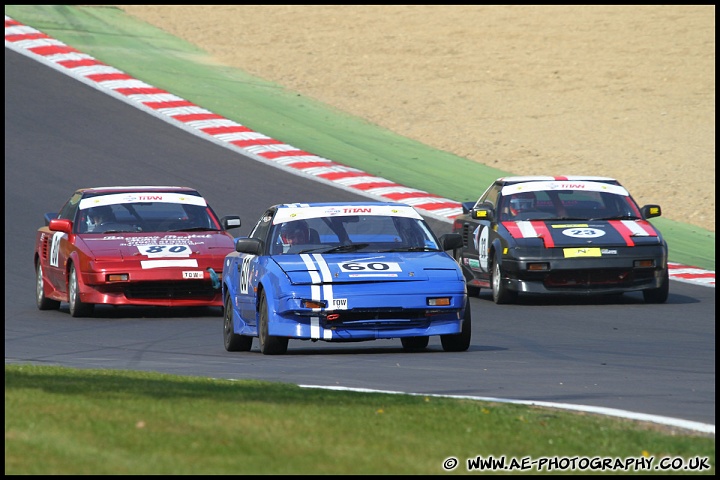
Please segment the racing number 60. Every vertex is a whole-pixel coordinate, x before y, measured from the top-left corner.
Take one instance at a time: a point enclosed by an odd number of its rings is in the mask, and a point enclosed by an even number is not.
[[[376,271],[402,271],[397,263],[368,262],[367,263],[355,262],[347,262],[340,265],[341,270],[346,271],[354,271],[354,272],[367,270]]]

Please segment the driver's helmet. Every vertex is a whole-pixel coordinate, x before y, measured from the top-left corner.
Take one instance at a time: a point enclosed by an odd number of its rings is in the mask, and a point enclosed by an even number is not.
[[[510,201],[510,205],[511,213],[515,215],[521,212],[534,209],[535,205],[535,194],[531,192],[527,192],[523,193],[519,193],[511,197]]]
[[[280,235],[282,243],[286,245],[307,244],[309,241],[309,228],[307,222],[304,220],[297,220],[295,221],[287,222],[281,225]]]
[[[113,217],[112,208],[109,206],[98,206],[89,208],[86,216],[86,220],[88,231],[91,231],[98,226],[104,223],[110,222]]]

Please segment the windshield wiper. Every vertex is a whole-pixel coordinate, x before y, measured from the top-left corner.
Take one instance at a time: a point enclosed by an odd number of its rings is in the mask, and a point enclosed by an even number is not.
[[[591,218],[590,221],[615,220],[637,220],[641,218],[634,215],[629,215],[625,214],[627,215],[620,215],[604,217]]]
[[[184,228],[167,230],[167,232],[182,232],[201,231],[218,231],[217,229],[206,227],[187,227],[189,228]]]
[[[350,244],[335,246],[326,250],[322,250],[318,253],[343,253],[354,252],[367,247],[370,243],[356,243]]]
[[[401,247],[384,250],[379,251],[378,253],[399,252],[419,252],[432,251],[436,252],[440,249],[426,246],[412,246],[410,247]]]

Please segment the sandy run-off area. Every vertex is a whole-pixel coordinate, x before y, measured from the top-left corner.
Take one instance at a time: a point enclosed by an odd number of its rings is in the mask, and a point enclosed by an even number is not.
[[[220,63],[233,66],[425,144],[511,173],[554,175],[583,174],[610,176],[620,180],[640,204],[660,203],[665,217],[715,231],[715,6],[656,5],[652,6],[555,6],[281,5],[187,6],[165,5],[118,5],[124,11],[202,48]]]

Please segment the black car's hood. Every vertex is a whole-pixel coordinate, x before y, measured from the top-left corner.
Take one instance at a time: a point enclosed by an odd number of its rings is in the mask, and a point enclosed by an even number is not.
[[[541,238],[546,248],[591,246],[598,247],[631,247],[637,245],[659,244],[662,240],[659,234],[652,224],[645,220],[595,220],[589,221],[531,220],[529,221],[501,222],[513,238],[519,239],[526,238]]]

